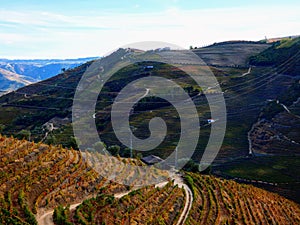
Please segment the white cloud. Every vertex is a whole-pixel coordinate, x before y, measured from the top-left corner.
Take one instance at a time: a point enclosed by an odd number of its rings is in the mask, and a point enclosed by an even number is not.
[[[73,16],[57,14],[46,12],[26,12],[0,11],[0,24],[8,23],[7,27],[0,27],[0,48],[2,43],[18,44],[18,46],[39,46],[41,48],[39,52],[34,48],[30,51],[23,52],[21,47],[19,56],[38,57],[50,58],[55,57],[63,58],[101,55],[120,46],[130,43],[151,40],[169,42],[185,47],[192,45],[199,45],[210,44],[215,42],[236,39],[256,40],[263,39],[265,35],[269,37],[273,37],[297,34],[300,29],[300,7],[277,7],[261,8],[251,7],[249,8],[215,9],[197,10],[181,10],[177,8],[171,8],[163,12],[147,13],[134,13],[130,14],[126,13],[111,13],[103,12],[98,14],[82,16],[84,15]],[[8,57],[5,55],[1,55],[0,57]]]

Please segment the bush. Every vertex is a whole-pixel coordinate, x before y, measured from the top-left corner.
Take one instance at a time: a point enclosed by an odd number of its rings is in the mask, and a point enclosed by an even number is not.
[[[55,224],[60,225],[72,225],[72,224],[69,220],[68,222],[69,212],[69,207],[68,205],[65,209],[62,205],[60,205],[56,208],[55,209],[53,215],[53,220]]]
[[[192,177],[188,175],[186,175],[185,174],[184,179],[186,183],[189,187],[191,190],[193,195],[195,195],[195,193],[194,189],[195,189],[194,185],[194,181]]]
[[[193,160],[189,160],[186,164],[183,169],[186,171],[191,172],[199,172],[199,164],[195,163]]]
[[[120,151],[120,146],[116,145],[114,145],[109,147],[108,146],[108,151],[114,156],[115,156],[119,155]]]

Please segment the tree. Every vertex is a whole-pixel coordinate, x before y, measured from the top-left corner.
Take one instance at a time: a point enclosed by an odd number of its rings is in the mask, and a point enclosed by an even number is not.
[[[30,131],[26,130],[21,130],[17,135],[17,137],[21,139],[25,139],[30,141],[31,133]]]
[[[114,156],[116,156],[120,154],[120,146],[116,145],[112,145],[114,146],[110,146],[108,149],[109,152]]]
[[[46,140],[45,143],[49,145],[56,145],[57,144],[57,140],[55,136],[53,135],[48,135]]]
[[[54,223],[58,225],[70,225],[73,223],[69,222],[70,205],[69,207],[69,205],[66,207],[65,208],[61,205],[58,206],[58,207],[54,209],[53,218]]]
[[[71,138],[68,138],[67,142],[65,144],[66,147],[75,149],[79,149],[76,141],[76,140],[77,139],[72,136],[69,137]]]
[[[199,165],[196,163],[191,159],[192,160],[189,160],[186,164],[183,169],[186,171],[191,172],[199,172]]]
[[[0,124],[0,133],[2,133],[6,126],[2,124]]]
[[[130,151],[132,151],[128,148],[125,148],[125,149],[121,151],[121,156],[127,158],[131,157],[130,156]]]
[[[143,157],[142,153],[137,153],[136,158],[140,160],[143,158]]]

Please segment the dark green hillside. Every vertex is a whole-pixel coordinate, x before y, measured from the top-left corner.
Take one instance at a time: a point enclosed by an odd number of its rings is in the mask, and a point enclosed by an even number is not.
[[[270,45],[249,42],[232,42],[224,44],[215,45],[201,49],[193,50],[199,55],[209,60],[215,67],[210,67],[221,85],[227,105],[228,118],[227,131],[223,146],[219,155],[219,159],[226,160],[230,158],[245,156],[248,154],[248,143],[247,134],[253,124],[257,119],[268,98],[275,99],[295,82],[293,77],[285,77],[277,72],[285,73],[285,69],[281,69],[276,72],[272,67],[258,68],[252,68],[249,74],[244,75],[249,70],[245,68],[246,58],[253,54],[258,54]],[[31,139],[42,140],[49,144],[62,144],[66,147],[76,147],[71,124],[72,101],[76,87],[81,77],[91,63],[87,63],[77,68],[70,70],[50,79],[18,90],[0,98],[0,124],[5,125],[2,133],[22,137],[22,130],[31,131]],[[96,122],[99,133],[108,146],[116,144],[120,145],[113,133],[110,122],[110,108],[118,92],[128,83],[139,78],[151,75],[171,78],[180,85],[193,97],[199,112],[200,125],[202,126],[199,144],[194,156],[195,161],[199,160],[206,145],[210,130],[206,120],[211,118],[205,95],[196,95],[204,91],[206,95],[214,95],[214,87],[208,90],[201,90],[179,70],[166,65],[151,63],[155,65],[153,70],[145,70],[144,64],[135,64],[118,71],[106,84],[98,100],[96,108]],[[170,126],[169,133],[163,144],[157,149],[146,154],[157,154],[163,157],[167,156],[173,150],[176,145],[180,131],[177,112],[168,103],[156,98],[147,97],[137,104],[131,119],[133,127],[138,128],[135,132],[136,136],[143,138],[149,136],[148,125],[149,120],[155,116],[163,117]],[[100,60],[105,64],[109,65],[128,53],[123,48],[109,56]],[[43,126],[47,122],[53,123],[55,129],[46,136],[47,132]],[[241,67],[234,67],[230,64],[222,65],[236,60],[238,58],[244,60],[240,62]],[[193,70],[193,65],[186,64],[186,70]],[[133,54],[145,54],[139,52]],[[221,57],[223,60],[220,65]]]
[[[78,83],[82,75],[91,62],[73,69],[68,70],[63,73],[44,81],[24,87],[16,91],[10,93],[0,98],[0,124],[5,126],[2,132],[7,135],[11,135],[18,136],[19,131],[26,130],[31,132],[31,139],[38,141],[42,140],[45,136],[45,131],[43,129],[43,124],[56,117],[62,119],[71,117],[71,109],[73,101],[73,97]],[[61,137],[53,144],[62,144],[65,146],[74,146],[74,142],[71,138],[72,134],[62,133]],[[48,139],[53,138],[50,134]]]
[[[293,75],[299,75],[300,73],[300,37],[293,39],[283,39],[282,41],[274,43],[272,46],[259,54],[255,56],[251,57],[249,62],[251,65],[260,66],[276,66],[280,68],[287,68],[286,74]]]

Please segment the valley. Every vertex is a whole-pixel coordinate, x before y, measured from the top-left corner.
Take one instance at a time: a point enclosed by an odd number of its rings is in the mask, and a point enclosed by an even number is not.
[[[93,113],[87,116],[94,119],[98,134],[105,143],[94,143],[91,149],[79,149],[79,143],[74,134],[72,119],[73,101],[77,86],[84,74],[96,64],[111,66],[115,63],[122,63],[126,57],[147,56],[148,52],[131,49],[120,49],[101,59],[91,61],[63,71],[56,76],[20,88],[0,97],[0,224],[46,224],[50,221],[56,224],[96,224],[100,221],[104,224],[300,224],[299,194],[300,180],[299,162],[300,92],[299,48],[300,38],[288,40],[284,39],[274,44],[262,42],[231,41],[191,50],[200,57],[209,67],[199,67],[182,52],[180,60],[185,71],[194,72],[202,72],[209,68],[219,82],[209,86],[198,87],[184,71],[173,65],[151,61],[134,63],[119,70],[108,80],[99,95]],[[151,151],[146,152],[128,148],[119,141],[114,132],[111,119],[111,110],[119,92],[128,84],[137,79],[158,76],[171,79],[184,89],[192,100],[198,112],[200,135],[196,149],[190,160],[185,157],[184,151],[177,151],[174,165],[186,162],[186,166],[179,171],[174,168],[170,170],[153,166],[150,173],[145,173],[143,157],[154,155],[164,160],[176,149],[181,130],[179,114],[168,101],[151,95],[154,90],[146,87],[139,87],[145,93],[130,113],[130,125],[134,135],[142,140],[152,135],[149,131],[149,121],[155,117],[162,117],[168,128],[166,137],[161,144]],[[212,99],[221,94],[225,97],[227,120],[225,137],[217,157],[209,168],[199,173],[198,167],[211,133],[213,124],[218,123],[220,118],[212,118],[208,97]],[[102,144],[112,155],[108,157],[97,151]],[[156,185],[148,185],[150,181],[157,180],[158,176],[164,178]],[[164,53],[174,58],[178,52],[169,50]],[[135,166],[135,170],[129,170],[127,165]],[[100,71],[105,71],[106,67],[95,68]],[[176,97],[176,90],[169,95]],[[217,91],[220,85],[222,93]]]
[[[0,97],[4,93],[16,90],[22,87],[54,76],[69,69],[74,68],[86,62],[94,60],[99,57],[89,57],[91,58],[71,59],[61,60],[57,59],[49,60],[22,60],[4,59],[0,59],[0,78],[1,82],[0,89]]]

